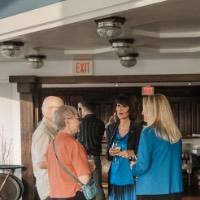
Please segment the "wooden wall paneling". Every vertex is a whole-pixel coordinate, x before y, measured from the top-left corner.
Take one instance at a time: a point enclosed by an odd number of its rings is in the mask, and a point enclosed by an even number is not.
[[[174,118],[177,125],[180,126],[180,122],[179,111],[180,110],[179,107],[179,103],[177,102],[171,102],[171,106]]]
[[[194,133],[198,134],[196,133],[200,134],[200,100],[196,103],[197,109],[196,107],[197,113],[196,114],[196,118],[195,123],[196,121],[195,125],[196,129]]]
[[[197,133],[197,126],[198,122],[197,124],[198,116],[198,102],[194,101],[193,103],[192,101],[192,112],[191,110],[192,114],[192,120],[191,121],[192,125],[190,126],[192,126],[192,130],[191,133]]]
[[[79,103],[82,99],[82,96],[78,95],[72,95],[70,96],[69,97],[69,105],[74,106],[77,110],[78,108],[78,101]]]
[[[101,113],[101,107],[102,109],[101,104],[102,103],[95,103],[95,114],[97,117],[98,118],[102,119],[103,121]]]
[[[105,103],[103,103],[105,102],[101,103],[101,110],[100,117],[101,115],[100,120],[101,118],[103,122],[106,123],[105,109]]]
[[[188,135],[192,135],[192,122],[191,124],[192,120],[192,113],[191,115],[192,111],[192,101],[186,101],[184,106],[185,108],[185,112],[184,110],[185,116],[185,133],[186,137]]]
[[[179,115],[179,127],[181,132],[184,137],[185,135],[185,104],[181,102],[179,102],[179,108],[180,106]]]
[[[105,105],[105,110],[104,108],[105,116],[105,122],[108,123],[109,122],[109,118],[114,114],[114,110],[113,105],[112,103],[108,103],[106,104]]]
[[[42,103],[41,98],[38,98],[42,96],[41,93],[41,85],[39,84],[35,86],[34,99],[34,131],[38,126],[38,122],[41,120],[42,116],[41,107]]]

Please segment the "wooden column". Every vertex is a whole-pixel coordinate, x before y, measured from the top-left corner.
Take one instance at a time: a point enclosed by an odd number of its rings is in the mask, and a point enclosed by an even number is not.
[[[25,191],[24,189],[23,199],[26,200],[33,200],[37,199],[35,194],[35,178],[34,178],[32,166],[31,151],[32,135],[34,131],[35,123],[35,100],[36,102],[35,93],[35,77],[28,77],[27,79],[23,79],[16,81],[17,83],[17,89],[20,94],[20,115],[21,121],[20,119],[21,125],[21,150],[22,164],[27,167],[25,168],[27,169],[22,172],[22,180],[24,185]],[[10,79],[10,82],[15,82],[14,80]]]

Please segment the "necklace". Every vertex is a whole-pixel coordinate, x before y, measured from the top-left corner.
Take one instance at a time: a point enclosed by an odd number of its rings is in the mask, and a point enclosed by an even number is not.
[[[130,122],[122,125],[121,123],[118,128],[118,130],[121,137],[122,135],[122,137],[126,135],[128,133],[130,125]]]

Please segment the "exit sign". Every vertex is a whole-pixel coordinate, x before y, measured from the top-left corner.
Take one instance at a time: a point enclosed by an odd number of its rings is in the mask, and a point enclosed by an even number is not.
[[[149,87],[151,86],[147,87],[142,87],[142,95],[153,95],[154,93],[154,87]]]
[[[74,61],[73,64],[73,75],[78,76],[84,76],[93,75],[93,61],[87,60],[77,60],[79,61]]]

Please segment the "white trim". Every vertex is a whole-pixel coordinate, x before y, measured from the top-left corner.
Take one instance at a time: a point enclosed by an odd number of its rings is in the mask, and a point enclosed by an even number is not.
[[[86,84],[82,83],[78,84],[42,84],[42,88],[98,88],[103,87],[101,88],[108,87],[134,87],[151,86],[196,86],[200,85],[200,82],[165,82],[152,82],[150,83],[94,83]]]
[[[100,0],[84,0],[81,5],[79,0],[69,0],[54,4],[44,7],[27,12],[23,13],[0,20],[0,27],[4,27],[0,29],[0,41],[7,39],[12,39],[13,37],[17,37],[21,35],[34,32],[52,28],[73,23],[103,16],[110,15],[115,13],[120,12],[153,4],[160,3],[168,1],[169,0],[108,0],[104,1]]]

